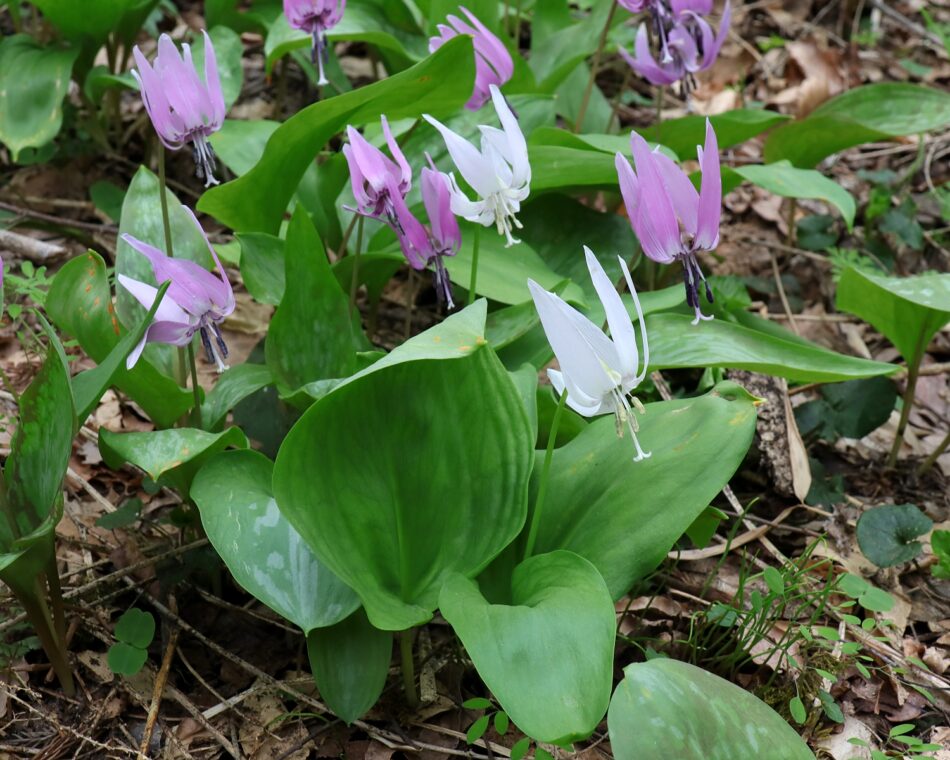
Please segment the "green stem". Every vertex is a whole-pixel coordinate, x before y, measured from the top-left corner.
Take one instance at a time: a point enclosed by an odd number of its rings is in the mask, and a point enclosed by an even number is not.
[[[608,14],[598,42],[598,46],[592,59],[590,74],[578,112],[573,131],[577,134],[581,131],[588,107],[599,68],[602,55],[610,28],[618,3],[611,2]]]
[[[49,591],[49,597],[55,633],[65,649],[66,632],[65,615],[65,607],[62,595],[62,590],[54,551],[50,557],[45,570],[46,580]]]
[[[399,633],[402,676],[407,703],[410,709],[415,711],[419,704],[419,700],[415,684],[415,677],[413,655],[413,629],[408,629]]]
[[[534,550],[549,481],[550,468],[558,429],[567,398],[566,388],[561,394],[549,433],[537,496],[535,503],[524,554],[524,559],[531,557]]]
[[[353,254],[354,258],[350,285],[349,302],[349,314],[352,315],[356,302],[356,298],[359,282],[359,271],[363,234],[364,217],[360,213],[357,230],[357,237],[355,250]]]
[[[190,370],[193,394],[193,413],[195,425],[198,429],[203,429],[199,379],[194,348],[194,342],[190,342],[187,347],[187,356]]]
[[[75,692],[73,677],[64,649],[64,643],[59,640],[47,605],[40,588],[38,579],[34,579],[33,588],[29,589],[13,585],[13,591],[24,610],[67,696],[73,696]]]
[[[174,257],[170,218],[168,207],[166,186],[167,186],[166,178],[165,151],[164,145],[159,144],[158,163],[158,170],[160,197],[160,203],[162,215],[166,254],[170,257]]]
[[[474,301],[476,297],[476,290],[478,269],[480,242],[480,226],[476,226],[473,235],[473,250],[468,297],[467,300],[467,305],[471,305]]]
[[[925,336],[921,335],[918,340],[914,356],[908,367],[907,386],[903,396],[903,403],[895,438],[886,464],[890,469],[896,465],[900,448],[903,441],[910,413],[914,400],[920,365],[924,353],[922,344]]]
[[[921,476],[927,473],[936,462],[939,457],[950,447],[950,432],[948,432],[944,439],[934,451],[920,466],[917,471],[917,475]]]

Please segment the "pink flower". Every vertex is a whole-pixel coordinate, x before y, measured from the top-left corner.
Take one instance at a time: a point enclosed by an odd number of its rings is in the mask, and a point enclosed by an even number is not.
[[[434,269],[434,283],[438,299],[445,301],[449,309],[454,308],[450,279],[443,262],[443,257],[456,255],[461,245],[461,234],[457,219],[451,208],[451,193],[449,176],[435,169],[430,157],[427,156],[431,167],[423,167],[421,174],[421,183],[423,201],[429,221],[429,228],[425,227],[411,212],[402,196],[397,196],[395,204],[396,223],[393,227],[408,262],[414,269],[421,270],[431,264]]]
[[[215,153],[206,139],[222,126],[226,110],[213,46],[207,33],[203,32],[205,58],[203,82],[194,66],[190,46],[186,43],[182,45],[182,55],[167,34],[161,35],[158,41],[158,54],[151,66],[137,46],[132,50],[137,68],[131,72],[139,84],[145,108],[162,143],[170,150],[176,151],[191,142],[196,165],[198,178],[204,178],[206,187],[217,182],[213,175],[215,167]]]
[[[223,361],[229,354],[218,324],[234,311],[235,301],[232,289],[215,251],[191,210],[183,206],[203,236],[219,273],[218,277],[191,260],[169,257],[162,251],[127,234],[122,236],[123,240],[149,259],[157,284],[172,280],[151,324],[140,342],[127,358],[127,368],[132,369],[149,341],[181,346],[188,345],[197,331],[200,335],[209,361],[215,363],[219,372],[227,368]],[[150,308],[156,297],[157,288],[119,273],[118,282],[146,308]]]
[[[707,299],[711,304],[713,296],[696,259],[697,251],[711,251],[718,245],[722,195],[722,186],[717,140],[712,126],[707,119],[705,146],[696,148],[703,175],[701,189],[698,193],[687,175],[670,159],[658,151],[651,151],[645,140],[635,132],[630,133],[636,174],[622,154],[618,153],[615,160],[621,190],[630,222],[646,255],[652,260],[666,264],[678,259],[683,263],[687,302],[695,311],[694,325],[701,319],[712,319],[701,313],[699,293],[701,282],[704,286]]]
[[[514,65],[510,54],[499,38],[495,35],[473,14],[465,8],[460,6],[461,10],[469,20],[470,24],[453,15],[446,17],[450,25],[438,24],[439,35],[431,38],[429,42],[429,51],[434,52],[447,41],[461,34],[472,35],[475,50],[476,72],[474,92],[465,107],[471,110],[478,110],[491,98],[490,85],[501,86],[510,80],[514,72]]]
[[[349,143],[342,148],[350,170],[351,184],[359,213],[375,218],[385,216],[391,224],[397,224],[393,199],[404,197],[411,187],[412,171],[391,132],[386,117],[382,115],[381,120],[383,132],[393,160],[371,144],[353,126],[346,126]]]
[[[346,0],[283,0],[284,13],[291,27],[311,34],[312,38],[311,60],[320,67],[318,84],[322,86],[328,83],[324,70],[328,53],[326,32],[341,21],[346,5]]]

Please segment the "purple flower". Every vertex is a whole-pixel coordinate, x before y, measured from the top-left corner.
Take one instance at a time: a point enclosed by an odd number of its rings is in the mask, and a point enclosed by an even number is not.
[[[385,216],[390,223],[398,227],[395,211],[394,199],[404,197],[411,187],[412,171],[391,132],[386,118],[382,115],[381,122],[386,142],[395,161],[371,144],[352,126],[347,126],[348,144],[342,147],[349,167],[353,193],[357,203],[359,213],[375,218]]]
[[[663,3],[655,3],[651,8],[654,41],[658,56],[653,53],[646,23],[638,27],[633,56],[621,47],[620,53],[634,71],[655,85],[664,86],[681,80],[686,94],[695,86],[693,75],[712,66],[728,34],[731,12],[728,0],[724,7],[718,33],[714,33],[711,26],[702,16],[708,14],[712,8],[712,0],[669,0],[669,6]]]
[[[713,296],[696,259],[696,251],[712,251],[718,245],[722,195],[722,187],[717,140],[712,126],[707,119],[705,147],[696,147],[702,173],[701,191],[697,192],[689,178],[672,160],[658,151],[651,151],[643,138],[635,132],[630,133],[636,174],[622,154],[618,153],[615,160],[621,190],[630,222],[646,255],[652,260],[666,264],[678,259],[683,263],[687,302],[695,311],[694,325],[701,319],[712,319],[701,313],[699,293],[701,282],[704,286],[707,299],[711,304]]]
[[[408,262],[415,269],[420,270],[431,264],[434,269],[434,284],[439,300],[444,300],[449,308],[454,308],[449,275],[444,266],[443,257],[456,255],[461,245],[461,234],[457,219],[451,209],[451,193],[449,176],[435,169],[429,156],[430,167],[423,167],[421,174],[422,197],[429,221],[428,229],[411,213],[402,196],[395,197],[395,213],[398,224],[393,227]]]
[[[472,35],[475,50],[476,72],[474,92],[465,107],[471,110],[478,110],[491,98],[490,85],[501,86],[510,80],[514,72],[513,60],[507,49],[498,37],[491,32],[477,17],[464,7],[459,7],[468,19],[470,24],[453,15],[446,17],[450,25],[438,24],[439,35],[431,38],[429,42],[429,52],[434,52],[447,41],[461,34]]]
[[[632,13],[638,13],[642,12],[652,5],[658,2],[658,0],[617,0],[619,5]]]
[[[218,277],[191,260],[169,257],[162,251],[127,234],[121,236],[124,241],[149,259],[157,284],[172,281],[145,335],[127,359],[127,368],[132,369],[149,341],[181,346],[188,345],[197,331],[200,335],[209,361],[215,363],[219,373],[227,368],[223,361],[229,354],[218,324],[234,311],[235,301],[232,289],[216,253],[191,210],[183,206],[203,236],[219,273]],[[157,288],[119,273],[118,282],[146,308],[151,308],[157,293]]]
[[[326,32],[341,20],[346,6],[346,0],[283,0],[284,13],[291,27],[309,33],[312,37],[311,60],[319,67],[319,77],[318,84],[322,86],[328,83],[324,70],[328,54]]]
[[[205,58],[203,82],[194,66],[190,47],[187,43],[182,45],[182,56],[168,35],[162,34],[158,41],[158,54],[151,66],[137,46],[132,50],[137,68],[131,71],[139,84],[145,108],[162,143],[170,150],[176,151],[191,142],[198,177],[204,179],[206,187],[218,183],[213,174],[215,167],[215,153],[206,139],[222,126],[226,110],[213,46],[207,33],[203,32]]]

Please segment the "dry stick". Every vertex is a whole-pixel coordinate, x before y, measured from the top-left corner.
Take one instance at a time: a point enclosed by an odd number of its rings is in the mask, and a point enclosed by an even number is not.
[[[147,718],[137,760],[147,760],[150,741],[157,720],[160,705],[176,647],[179,634],[179,630],[176,628],[171,631],[160,668],[154,684],[152,699]],[[173,596],[169,601],[169,608],[177,613],[177,605]]]
[[[618,3],[612,1],[610,7],[591,65],[591,72],[578,112],[573,131],[575,134],[581,131],[584,120],[595,82],[596,76],[598,72],[603,51],[610,28]]]
[[[780,300],[792,330],[799,336],[800,332],[789,304],[782,280],[775,253],[771,250],[769,250],[773,274]]]

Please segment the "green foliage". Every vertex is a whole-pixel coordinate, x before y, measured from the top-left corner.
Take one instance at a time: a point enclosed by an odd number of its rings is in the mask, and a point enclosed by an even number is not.
[[[587,738],[604,716],[610,697],[615,626],[613,600],[602,577],[591,563],[570,551],[556,551],[527,558],[515,568],[511,576],[510,605],[492,604],[480,593],[477,583],[458,573],[447,576],[439,598],[439,607],[464,644],[481,677],[518,728],[536,740],[561,744]]]
[[[109,647],[107,659],[110,670],[117,674],[129,676],[134,675],[142,668],[148,657],[147,650],[154,637],[156,627],[154,617],[149,613],[132,607],[120,617],[116,624],[114,634],[117,642]]]
[[[336,625],[352,614],[360,604],[356,595],[313,555],[299,534],[281,514],[271,492],[273,465],[264,455],[249,450],[222,452],[209,459],[196,476],[190,493],[200,512],[202,524],[209,539],[237,582],[256,598],[308,633],[318,628]]]
[[[822,386],[819,390],[820,398],[795,407],[795,417],[802,435],[815,434],[826,441],[835,442],[839,437],[862,438],[886,422],[894,408],[897,397],[896,386],[888,379],[879,377]]]
[[[4,38],[0,45],[0,139],[10,151],[15,162],[26,148],[40,148],[53,140],[59,132],[62,122],[62,102],[68,90],[71,70],[78,51],[74,49],[64,49],[59,46],[43,47],[27,35],[19,34]]]
[[[938,562],[933,566],[932,573],[935,578],[945,579],[950,579],[950,531],[946,530],[934,530],[931,539],[931,545],[933,553],[937,558]]]
[[[610,703],[608,722],[611,746],[616,757],[643,760],[660,760],[669,756],[669,747],[676,746],[676,757],[685,760],[732,760],[743,757],[768,757],[775,760],[813,760],[814,756],[799,735],[774,711],[747,691],[710,673],[685,663],[658,657],[645,663],[628,665]]]
[[[880,567],[890,567],[910,561],[922,553],[922,545],[915,539],[931,530],[933,522],[914,505],[910,504],[875,506],[863,512],[857,523],[856,536],[862,553],[872,562]]]
[[[763,165],[740,166],[732,170],[742,178],[777,195],[790,198],[823,200],[836,208],[841,214],[849,230],[853,227],[856,207],[853,197],[837,183],[814,170],[798,168],[784,160]]]

